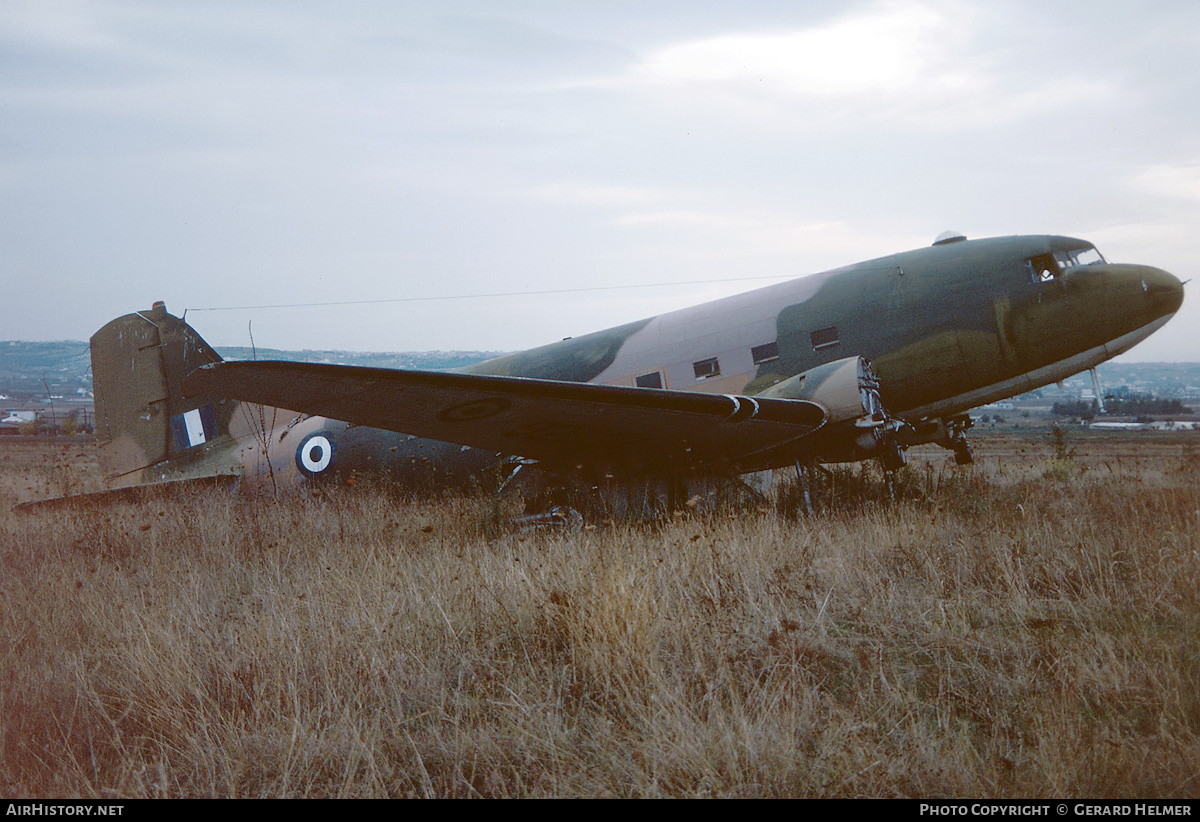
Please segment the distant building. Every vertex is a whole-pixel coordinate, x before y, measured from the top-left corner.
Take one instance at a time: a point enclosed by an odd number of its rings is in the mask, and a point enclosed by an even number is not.
[[[0,434],[5,435],[14,435],[20,433],[20,429],[22,425],[32,422],[36,422],[38,418],[38,412],[34,410],[27,410],[9,409],[4,412],[5,416],[0,421]]]
[[[1192,421],[1184,421],[1166,420],[1164,421],[1142,422],[1124,422],[1108,421],[1091,423],[1090,428],[1105,430],[1122,430],[1189,431],[1200,430],[1200,422]]]

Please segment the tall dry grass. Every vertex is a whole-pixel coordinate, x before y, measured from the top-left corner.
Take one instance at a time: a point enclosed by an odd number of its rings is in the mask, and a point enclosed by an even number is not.
[[[1070,456],[1064,469],[1047,450],[957,471],[937,460],[908,469],[884,504],[877,476],[844,470],[819,492],[814,517],[752,507],[637,526],[605,525],[573,535],[525,535],[497,526],[498,506],[488,499],[401,500],[382,488],[329,489],[281,500],[208,493],[182,500],[5,515],[1,536],[0,791],[9,796],[1056,796],[1194,796],[1200,789],[1200,469],[1192,449],[1116,464]]]

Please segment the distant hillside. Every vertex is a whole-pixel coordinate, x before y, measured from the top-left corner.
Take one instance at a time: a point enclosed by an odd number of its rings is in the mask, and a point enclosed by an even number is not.
[[[272,349],[252,349],[248,347],[221,347],[216,350],[223,358],[231,360],[279,360],[331,364],[341,364],[385,368],[401,368],[427,370],[447,370],[471,364],[501,355],[506,352],[464,351],[391,352],[352,352],[333,350],[313,350],[291,351]]]
[[[55,395],[69,396],[92,391],[92,380],[89,344],[77,341],[36,342],[0,341],[0,394],[12,397],[42,397],[48,392]],[[290,351],[259,348],[257,352],[257,359],[265,359],[389,368],[403,368],[427,370],[447,370],[498,356],[505,352],[463,351],[396,352],[387,353],[320,350]],[[255,351],[248,347],[222,347],[217,349],[223,358],[234,360],[250,360],[255,358]]]
[[[90,390],[91,385],[89,344],[85,342],[71,341],[37,342],[7,341],[0,343],[0,393],[10,396],[32,394],[44,395],[48,386],[51,394],[75,394],[79,388]]]
[[[44,342],[0,341],[0,394],[15,397],[43,397],[48,387],[51,394],[68,396],[92,390],[89,343],[77,341]],[[318,363],[429,370],[449,370],[500,355],[506,352],[464,351],[391,352],[356,352],[332,350],[309,350],[295,351],[242,347],[223,347],[217,349],[223,358],[235,360],[268,359]],[[1104,393],[1109,394],[1124,386],[1131,392],[1167,398],[1200,399],[1200,363],[1109,363],[1099,367]],[[1049,399],[1075,399],[1092,390],[1090,377],[1086,373],[1064,381],[1064,391],[1052,385],[1031,393]]]
[[[1200,398],[1200,363],[1110,363],[1099,366],[1098,370],[1104,394],[1109,395],[1124,387],[1131,393],[1151,394],[1157,397],[1187,399]],[[1064,390],[1060,390],[1056,385],[1047,386],[1029,394],[1048,398],[1077,397],[1082,392],[1092,392],[1091,376],[1085,372],[1064,381]]]

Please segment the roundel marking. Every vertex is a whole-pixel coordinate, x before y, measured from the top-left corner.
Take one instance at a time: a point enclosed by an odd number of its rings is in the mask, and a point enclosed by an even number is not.
[[[331,466],[334,456],[334,447],[329,438],[323,434],[317,433],[306,437],[299,445],[296,456],[297,465],[303,473],[310,475],[320,474]]]
[[[440,421],[449,423],[468,422],[484,419],[498,415],[508,409],[510,404],[507,399],[500,397],[491,397],[467,402],[444,409],[436,414],[436,418]]]

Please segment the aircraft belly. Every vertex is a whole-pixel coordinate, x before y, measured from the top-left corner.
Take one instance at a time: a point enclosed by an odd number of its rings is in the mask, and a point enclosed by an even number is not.
[[[880,393],[885,407],[898,413],[959,391],[986,383],[985,370],[999,358],[994,336],[978,331],[963,332],[952,328],[946,328],[890,351],[871,362],[880,381]]]
[[[425,488],[452,486],[468,486],[500,461],[496,454],[463,446],[365,426],[356,426],[319,416],[306,417],[281,410],[277,416],[281,424],[270,432],[269,461],[262,456],[261,438],[255,437],[242,441],[242,459],[247,468],[246,479],[263,486],[288,487],[314,481],[356,481],[358,477],[381,476],[406,487]]]
[[[1103,363],[1128,350],[1163,326],[1173,314],[1158,319],[1136,330],[1103,344],[1053,363],[977,389],[966,391],[939,401],[907,410],[902,416],[911,419],[949,415],[1044,386],[1062,380]]]
[[[1151,289],[1147,281],[1153,282],[1158,271],[1135,266],[1107,265],[1027,287],[1002,316],[1001,334],[1017,354],[1021,372],[1029,372],[1053,366],[1078,354],[1108,345],[1130,336],[1139,340],[1145,337],[1143,330],[1161,318],[1173,316],[1177,303],[1170,305],[1170,298],[1177,292],[1169,287]]]

